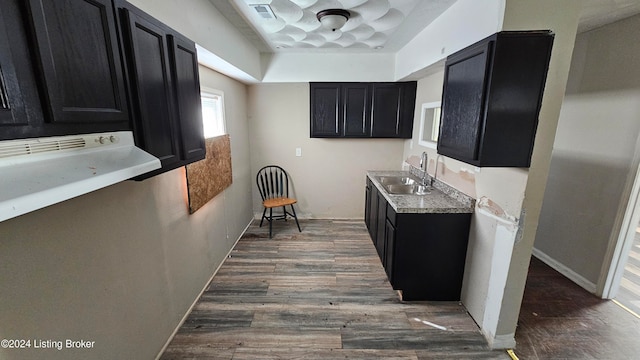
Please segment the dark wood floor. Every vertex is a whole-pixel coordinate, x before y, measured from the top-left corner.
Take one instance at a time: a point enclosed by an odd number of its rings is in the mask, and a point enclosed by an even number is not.
[[[476,324],[458,302],[416,303],[402,303],[389,284],[363,222],[357,221],[301,220],[302,233],[298,232],[293,222],[275,222],[273,239],[268,239],[268,227],[259,228],[254,223],[238,243],[164,353],[162,359],[415,359],[511,359],[504,351],[490,351]]]
[[[532,257],[516,334],[517,345],[515,351],[520,359],[640,359],[640,320],[617,305],[612,301],[599,299],[538,260]]]
[[[391,288],[362,221],[301,220],[302,233],[298,232],[294,222],[277,222],[274,226],[274,238],[268,239],[268,227],[258,228],[255,222],[238,243],[164,353],[161,359],[301,359],[511,359],[504,351],[489,351],[477,326],[458,302],[429,302],[402,303]],[[640,320],[610,301],[598,299],[536,259],[532,259],[516,336],[517,345],[515,352],[520,359],[640,359]]]

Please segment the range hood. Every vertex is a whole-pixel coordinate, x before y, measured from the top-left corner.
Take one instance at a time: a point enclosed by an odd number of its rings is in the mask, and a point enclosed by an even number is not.
[[[139,148],[135,147],[131,131],[115,132],[4,141],[0,141],[0,221],[6,220],[131,178],[159,168],[160,160]]]

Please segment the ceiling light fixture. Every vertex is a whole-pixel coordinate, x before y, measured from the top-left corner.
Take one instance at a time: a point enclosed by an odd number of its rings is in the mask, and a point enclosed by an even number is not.
[[[349,11],[341,9],[326,9],[328,10],[323,10],[317,13],[316,17],[321,22],[322,26],[333,31],[342,28],[348,20],[351,15]]]

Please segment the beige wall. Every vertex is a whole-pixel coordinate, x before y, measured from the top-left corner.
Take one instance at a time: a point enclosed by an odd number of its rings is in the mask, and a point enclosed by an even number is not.
[[[637,65],[637,60],[640,55],[640,44],[636,40],[640,24],[640,16],[636,16],[579,35],[576,41],[567,91],[563,105],[553,152],[549,181],[544,198],[543,210],[535,245],[537,255],[591,292],[602,292],[599,282],[608,269],[610,259],[607,251],[611,241],[615,241],[620,230],[619,218],[629,199],[629,176],[636,173],[636,142],[640,133],[640,69]]]
[[[284,167],[292,178],[294,195],[299,201],[296,210],[302,218],[364,218],[364,194],[366,170],[401,169],[403,141],[398,139],[322,139],[310,138],[310,99],[308,83],[285,83],[283,84],[263,84],[249,86],[248,109],[250,132],[252,171],[254,175],[263,165],[274,164]],[[259,194],[254,184],[253,204],[255,213],[261,215],[262,209]],[[302,157],[296,157],[294,151],[298,146],[302,149]]]
[[[248,139],[245,107],[247,87],[205,68],[201,68],[202,84],[223,90],[225,94],[228,127],[232,143],[233,185],[194,214],[188,215],[184,172],[182,168],[139,182],[127,181],[0,223],[0,310],[0,338],[53,340],[80,339],[95,341],[95,348],[90,350],[12,350],[0,348],[0,359],[44,358],[49,359],[150,359],[156,356],[207,282],[252,218],[250,193]]]

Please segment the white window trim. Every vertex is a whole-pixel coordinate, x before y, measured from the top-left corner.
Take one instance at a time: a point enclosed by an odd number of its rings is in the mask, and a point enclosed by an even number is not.
[[[220,103],[222,117],[222,121],[223,133],[215,136],[225,135],[223,134],[228,134],[227,128],[226,117],[225,105],[224,92],[220,90],[206,87],[201,87],[201,97],[205,98],[208,97],[220,97],[221,100]],[[203,120],[204,122],[204,115]]]
[[[423,103],[422,106],[420,122],[420,127],[418,135],[418,144],[424,147],[433,149],[437,149],[437,142],[432,141],[423,139],[424,127],[425,126],[427,110],[441,107],[441,101],[436,101],[438,102]],[[436,131],[433,128],[432,131]]]

